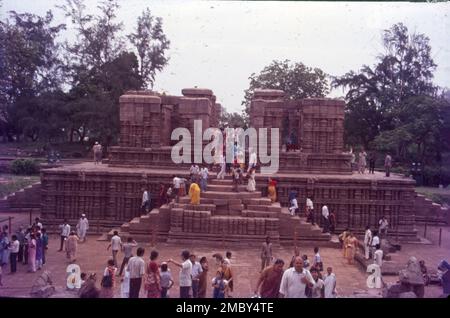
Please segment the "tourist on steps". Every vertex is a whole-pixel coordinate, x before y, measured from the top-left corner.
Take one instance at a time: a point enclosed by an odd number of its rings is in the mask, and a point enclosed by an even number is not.
[[[291,216],[295,216],[297,214],[298,210],[298,204],[297,197],[296,199],[297,193],[294,191],[290,191],[288,200],[290,205],[289,209]]]
[[[370,244],[372,240],[372,233],[370,229],[370,226],[366,226],[365,234],[364,239],[364,244],[365,258],[367,261],[370,257]]]
[[[276,202],[277,198],[276,188],[277,182],[277,181],[271,178],[269,178],[268,183],[268,197],[271,199],[272,203]]]
[[[270,242],[270,238],[271,237],[267,236],[265,241],[262,245],[261,250],[261,272],[268,266],[269,266],[273,256],[272,255],[272,243]]]
[[[307,222],[309,222],[313,225],[315,225],[314,218],[314,207],[313,203],[312,198],[308,197],[306,200],[306,212]]]
[[[200,204],[200,196],[201,190],[197,183],[192,183],[189,190],[190,203],[194,205],[196,205]]]
[[[248,173],[247,175],[248,179],[247,190],[249,192],[255,192],[256,190],[255,172],[255,170],[253,167]]]

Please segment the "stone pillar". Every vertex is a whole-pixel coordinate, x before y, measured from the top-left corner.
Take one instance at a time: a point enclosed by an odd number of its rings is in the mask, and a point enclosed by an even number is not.
[[[120,146],[127,147],[147,148],[160,146],[161,141],[160,137],[161,133],[162,116],[161,115],[161,100],[159,96],[145,95],[124,95],[120,97],[120,123],[121,127],[120,132]]]

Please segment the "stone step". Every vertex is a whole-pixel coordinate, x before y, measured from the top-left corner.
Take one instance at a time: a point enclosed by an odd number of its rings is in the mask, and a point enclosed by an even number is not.
[[[269,218],[273,218],[277,216],[277,212],[263,211],[247,210],[243,210],[241,214],[242,216],[247,217],[254,217]]]
[[[233,186],[232,184],[228,185],[224,185],[220,184],[221,185],[213,184],[208,184],[206,193],[207,192],[209,191],[226,192],[232,192],[233,190]],[[238,187],[239,191],[246,191],[247,186],[245,185],[239,185]]]
[[[209,184],[216,185],[233,185],[233,183],[231,179],[213,179],[209,181]]]
[[[261,197],[261,192],[230,192],[232,193],[226,192],[212,191],[208,191],[202,194],[204,198],[221,199],[246,199],[257,198]]]

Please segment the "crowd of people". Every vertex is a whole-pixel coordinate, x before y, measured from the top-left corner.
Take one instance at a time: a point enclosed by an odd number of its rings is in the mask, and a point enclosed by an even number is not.
[[[367,153],[363,148],[359,151],[358,156],[356,154],[353,150],[353,148],[350,148],[351,160],[351,167],[352,171],[356,171],[360,174],[365,174],[367,166],[367,160],[368,162],[369,174],[375,174],[376,153],[374,152]],[[390,177],[390,171],[392,167],[392,159],[391,155],[387,152],[384,162],[384,166],[386,177]]]

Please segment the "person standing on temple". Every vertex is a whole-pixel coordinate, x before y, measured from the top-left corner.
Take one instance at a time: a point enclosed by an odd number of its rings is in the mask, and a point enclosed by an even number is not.
[[[143,193],[142,198],[141,208],[141,212],[146,212],[147,214],[150,210],[151,206],[151,201],[149,193],[146,188],[142,188]]]
[[[276,202],[277,198],[277,193],[276,189],[277,181],[271,178],[269,178],[268,181],[268,197],[271,199],[272,203]]]
[[[381,269],[383,262],[383,251],[380,247],[380,244],[377,244],[376,246],[376,250],[373,257],[374,259],[374,264],[377,264]]]
[[[372,239],[372,233],[370,229],[370,226],[366,226],[365,234],[364,239],[364,244],[365,258],[367,261],[370,257],[370,246]]]
[[[252,169],[256,169],[257,161],[257,155],[253,148],[250,148],[249,151],[250,151],[249,164],[247,172],[248,174]]]
[[[220,157],[220,171],[217,175],[217,179],[224,179],[226,171],[226,164],[224,155],[222,154]]]
[[[60,234],[60,247],[59,251],[63,251],[64,244],[71,231],[71,226],[68,224],[66,219],[64,219],[63,224],[62,223],[59,227],[61,231]]]
[[[290,191],[288,199],[289,201],[290,206],[289,209],[291,216],[295,216],[297,214],[298,210],[298,204],[297,197],[296,199],[297,193],[294,191]]]
[[[329,233],[329,211],[327,206],[325,204],[322,208],[322,212],[323,226],[323,233]]]
[[[270,238],[271,237],[267,236],[265,241],[262,245],[261,250],[261,272],[268,266],[269,266],[272,259],[272,243],[270,242]]]
[[[387,236],[387,231],[389,224],[389,223],[386,217],[383,215],[381,219],[379,221],[379,233],[381,238],[386,238]]]
[[[386,177],[390,177],[390,172],[392,165],[392,158],[389,153],[387,153],[385,159],[384,168],[385,166]]]
[[[207,167],[205,165],[200,171],[200,187],[202,192],[206,192],[207,190],[207,186],[208,176],[209,172]]]
[[[248,179],[247,190],[249,192],[255,192],[256,190],[255,172],[255,170],[253,167],[248,173],[247,175]]]
[[[163,205],[168,203],[168,198],[166,186],[165,187],[164,183],[160,183],[159,198],[159,207],[161,207]]]
[[[358,161],[358,169],[360,174],[364,174],[365,172],[366,167],[367,163],[366,161],[367,153],[362,149],[359,154]]]
[[[190,186],[189,192],[190,202],[193,205],[198,205],[200,204],[200,200],[201,190],[197,183],[193,182]]]
[[[87,231],[89,228],[89,224],[88,219],[87,219],[85,214],[82,214],[77,225],[77,233],[80,240],[80,241],[84,243],[86,241],[86,237]]]
[[[376,246],[381,244],[380,241],[380,239],[378,235],[378,231],[375,230],[373,233],[372,239],[370,243],[371,251],[371,252],[373,256],[376,250]]]
[[[102,146],[96,141],[93,147],[94,157],[94,164],[97,164],[101,163],[102,157]]]
[[[374,174],[375,166],[375,158],[376,160],[375,152],[371,152],[369,156],[369,174]]]
[[[307,222],[309,222],[313,225],[315,225],[314,216],[314,208],[312,198],[310,198],[308,197],[306,201],[306,210]]]

